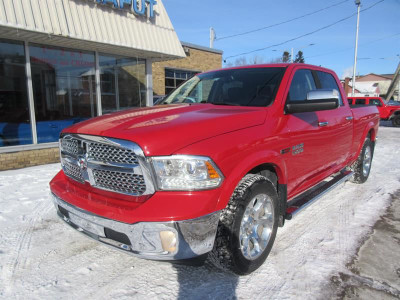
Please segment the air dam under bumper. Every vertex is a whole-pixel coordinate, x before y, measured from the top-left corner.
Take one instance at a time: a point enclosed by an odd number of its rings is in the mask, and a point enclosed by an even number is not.
[[[190,220],[166,222],[143,222],[132,224],[124,223],[98,216],[69,204],[53,194],[51,195],[59,216],[68,224],[75,229],[88,236],[100,242],[114,247],[141,258],[156,260],[180,260],[194,258],[206,253],[212,250],[216,234],[220,213],[219,211],[200,218]]]

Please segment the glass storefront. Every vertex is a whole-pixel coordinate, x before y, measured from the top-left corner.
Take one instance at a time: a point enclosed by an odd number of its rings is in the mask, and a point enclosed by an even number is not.
[[[99,57],[100,76],[101,88],[102,110],[103,114],[128,108],[145,106],[146,93],[145,82],[145,60],[134,58],[122,58],[113,56],[101,55]]]
[[[32,144],[32,132],[30,122],[29,108],[27,92],[27,86],[25,62],[25,53],[23,43],[19,42],[0,41],[0,147],[5,146],[11,146],[28,144]]]
[[[59,134],[64,128],[89,118],[97,116],[97,100],[102,106],[102,113],[106,113],[136,107],[146,106],[146,71],[144,59],[113,56],[105,54],[98,54],[100,79],[100,100],[96,95],[96,56],[95,52],[84,51],[39,45],[29,44],[30,65],[36,130],[38,143],[58,142]],[[29,111],[28,82],[26,74],[26,57],[24,43],[11,41],[0,40],[0,147],[23,145],[33,143],[33,133]]]
[[[42,46],[33,45],[29,47],[32,75],[32,81],[35,107],[35,111],[38,143],[57,142],[61,130],[68,126],[92,117],[96,115],[95,61],[94,53],[85,52],[59,48],[53,48]]]

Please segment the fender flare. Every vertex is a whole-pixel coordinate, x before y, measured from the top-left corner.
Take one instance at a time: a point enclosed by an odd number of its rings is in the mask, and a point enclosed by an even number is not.
[[[367,125],[364,131],[362,136],[360,145],[358,147],[357,153],[355,157],[358,158],[362,150],[363,145],[366,138],[370,131],[371,133],[371,141],[375,143],[376,139],[376,130],[373,121],[370,121]]]
[[[216,205],[216,210],[224,209],[227,205],[235,189],[239,183],[241,179],[253,169],[261,165],[266,164],[271,165],[274,167],[278,177],[278,182],[281,184],[287,184],[287,172],[286,165],[280,153],[270,150],[265,150],[256,152],[246,157],[238,163],[229,175],[225,179],[226,181],[224,182],[222,191]]]

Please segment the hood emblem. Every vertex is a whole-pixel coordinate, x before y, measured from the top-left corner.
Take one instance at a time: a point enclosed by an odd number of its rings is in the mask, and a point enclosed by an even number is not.
[[[81,170],[81,171],[85,171],[87,168],[87,162],[85,158],[84,157],[80,157],[78,161],[78,164]]]

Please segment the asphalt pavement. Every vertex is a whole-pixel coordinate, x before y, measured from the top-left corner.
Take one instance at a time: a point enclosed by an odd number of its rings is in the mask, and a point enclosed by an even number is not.
[[[336,295],[338,299],[400,299],[400,190],[397,191],[391,195],[391,203],[386,212],[375,224],[370,233],[366,236],[364,241],[351,261],[347,266],[348,272],[341,272],[331,278],[331,288],[336,291]]]

